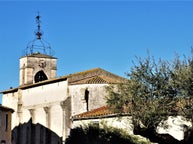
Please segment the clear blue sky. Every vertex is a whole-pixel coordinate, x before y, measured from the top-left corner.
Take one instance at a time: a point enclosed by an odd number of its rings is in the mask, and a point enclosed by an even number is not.
[[[0,80],[0,91],[9,89],[9,87],[18,87],[19,83],[19,58],[24,55],[24,51],[28,43],[35,38],[34,31],[37,29],[35,20],[38,10],[41,14],[41,27],[44,32],[43,38],[50,43],[52,48],[55,52],[54,56],[58,58],[57,76],[61,76],[94,68],[99,67],[121,76],[125,76],[125,72],[129,71],[132,65],[132,60],[135,60],[135,56],[147,57],[147,49],[150,54],[156,58],[160,58],[168,60],[172,60],[175,56],[175,52],[189,56],[191,47],[193,44],[193,1],[125,1],[111,0],[101,1],[93,1],[95,0],[85,1],[78,0],[76,1],[48,1],[44,0],[40,1],[13,1],[0,1],[0,16],[1,20],[0,25],[0,65],[1,69]],[[1,104],[1,96],[0,101]]]

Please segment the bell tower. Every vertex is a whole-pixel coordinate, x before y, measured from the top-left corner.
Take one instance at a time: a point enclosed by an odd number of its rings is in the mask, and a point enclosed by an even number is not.
[[[25,53],[25,56],[21,57],[20,60],[20,86],[23,85],[32,84],[36,83],[56,77],[57,58],[53,57],[53,52],[51,48],[49,43],[42,39],[43,31],[42,33],[40,25],[41,23],[39,13],[36,17],[37,29],[35,32],[36,38],[32,41],[28,43]]]

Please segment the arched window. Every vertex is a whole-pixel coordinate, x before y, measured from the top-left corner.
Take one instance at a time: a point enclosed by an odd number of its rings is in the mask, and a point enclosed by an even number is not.
[[[89,92],[87,88],[85,91],[85,96],[86,106],[86,110],[89,111],[89,103],[88,105],[89,99]]]
[[[35,83],[46,80],[48,79],[45,73],[41,70],[42,71],[38,71],[35,76],[34,78],[35,82]]]

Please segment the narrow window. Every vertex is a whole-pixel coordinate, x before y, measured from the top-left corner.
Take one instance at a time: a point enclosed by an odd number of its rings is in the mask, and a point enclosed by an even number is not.
[[[6,118],[5,125],[5,131],[8,131],[8,114],[6,114]]]
[[[0,111],[0,126],[0,128],[2,124],[2,120],[1,119],[2,119],[2,115]]]
[[[87,88],[85,91],[85,96],[86,106],[86,110],[89,111],[89,102],[88,104],[89,100],[89,92]]]

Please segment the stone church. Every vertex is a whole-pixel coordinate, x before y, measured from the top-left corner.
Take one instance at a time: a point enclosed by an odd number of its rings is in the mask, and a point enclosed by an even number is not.
[[[33,41],[29,43],[26,49],[26,54],[20,58],[19,73],[19,86],[16,88],[12,88],[3,91],[2,105],[11,108],[15,111],[12,115],[12,144],[60,144],[64,142],[72,127],[72,122],[71,117],[75,115],[95,109],[106,105],[105,95],[106,95],[105,87],[110,84],[122,83],[125,79],[121,77],[100,68],[96,68],[59,77],[56,77],[57,69],[57,58],[46,50],[50,51],[50,47],[45,45],[48,43],[42,39],[42,33],[40,27],[40,17],[39,14],[36,18],[38,29],[36,32],[36,37]]]

